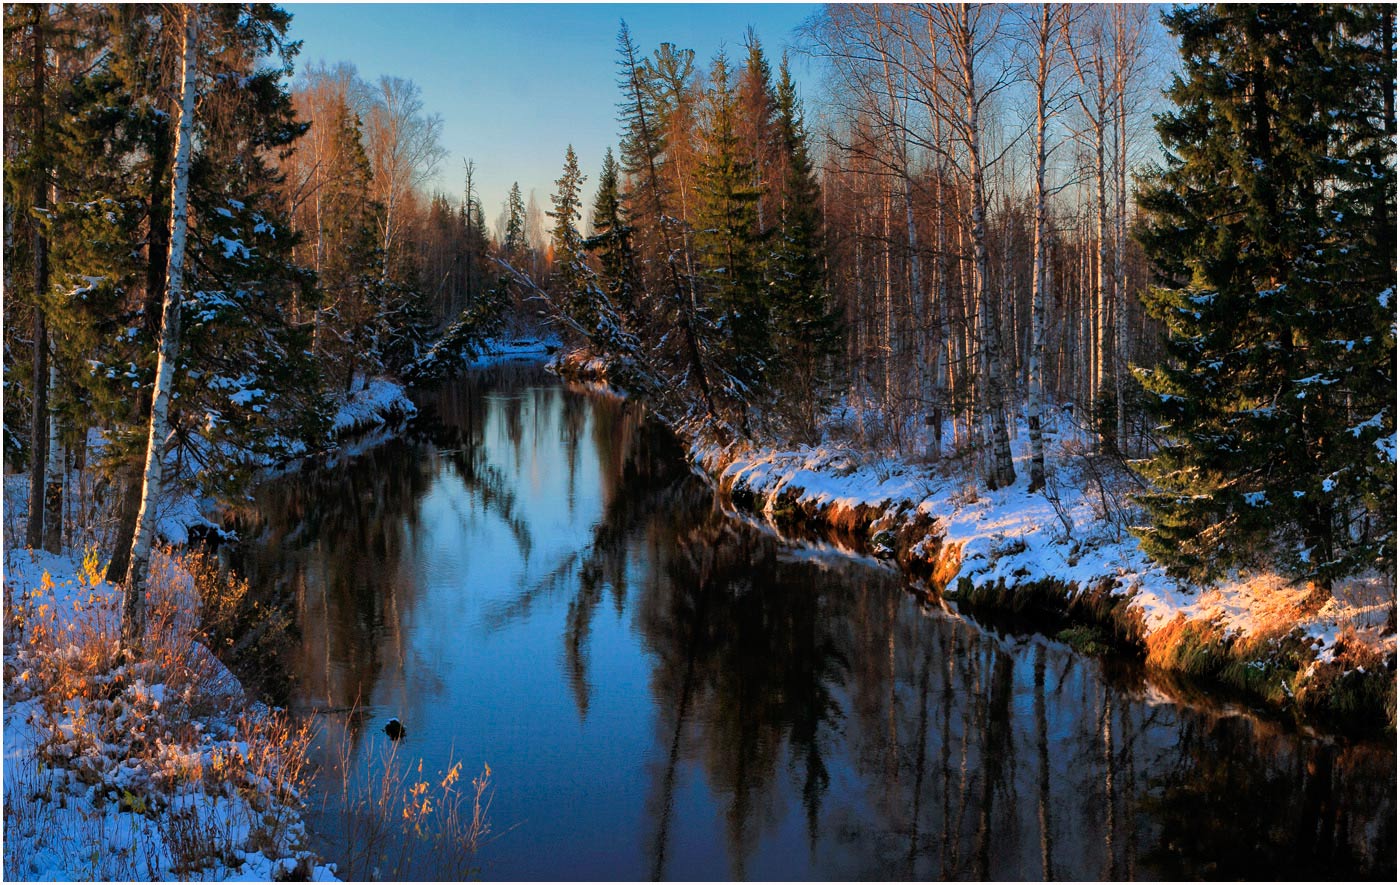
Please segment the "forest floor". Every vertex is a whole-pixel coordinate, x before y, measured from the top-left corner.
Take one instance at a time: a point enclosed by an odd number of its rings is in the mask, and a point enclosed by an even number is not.
[[[119,659],[120,591],[102,579],[104,539],[109,542],[113,518],[91,495],[91,478],[73,471],[64,489],[71,544],[58,555],[21,547],[28,498],[27,475],[4,476],[4,654],[3,659],[4,833],[3,878],[10,880],[334,880],[334,867],[322,864],[310,849],[300,810],[310,778],[305,752],[311,732],[248,695],[236,676],[208,649],[214,636],[209,618],[228,617],[244,602],[247,587],[178,550],[196,529],[212,529],[216,502],[185,490],[170,497],[158,516],[158,532],[168,545],[154,553],[149,600],[150,640],[141,661],[130,664]],[[391,438],[417,410],[402,384],[387,378],[358,379],[336,412],[334,458],[351,456]],[[557,342],[517,337],[490,342],[472,365],[544,355]]]
[[[92,554],[7,550],[5,559],[4,734],[4,878],[8,880],[211,880],[334,879],[309,850],[299,807],[307,779],[305,748],[309,735],[278,713],[246,697],[238,680],[202,643],[193,614],[205,603],[185,562],[163,551],[154,556],[150,595],[152,634],[142,661],[123,664],[119,655],[120,593],[101,579],[101,565]]]

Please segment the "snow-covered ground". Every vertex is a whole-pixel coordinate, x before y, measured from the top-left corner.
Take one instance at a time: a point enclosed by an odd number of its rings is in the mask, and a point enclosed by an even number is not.
[[[1010,487],[991,492],[965,475],[965,467],[945,472],[909,459],[870,455],[840,444],[785,449],[741,448],[694,443],[690,456],[727,488],[733,486],[756,495],[759,508],[771,515],[781,500],[800,503],[807,512],[833,506],[839,511],[875,507],[892,515],[922,513],[933,519],[932,536],[942,535],[943,549],[956,551],[960,561],[949,585],[966,576],[975,586],[1004,580],[1007,585],[1052,579],[1086,588],[1110,581],[1115,595],[1129,595],[1131,608],[1140,614],[1146,640],[1179,618],[1214,625],[1226,638],[1273,634],[1291,624],[1315,647],[1320,662],[1332,659],[1340,637],[1353,644],[1360,641],[1385,656],[1395,655],[1396,633],[1386,628],[1395,606],[1395,585],[1384,576],[1372,575],[1341,582],[1321,610],[1307,611],[1308,588],[1275,574],[1234,574],[1210,587],[1189,586],[1173,578],[1145,555],[1125,524],[1132,514],[1123,500],[1132,489],[1098,474],[1082,453],[1083,443],[1047,444],[1048,491],[1028,493],[1029,441],[1024,429],[1012,442],[1019,480]]]
[[[415,415],[417,410],[402,384],[385,377],[366,378],[357,375],[349,393],[344,395],[339,404],[332,423],[332,435],[338,438],[351,433],[360,432],[395,419]]]
[[[500,336],[486,340],[481,346],[481,352],[472,360],[467,363],[467,368],[481,368],[492,364],[517,360],[537,360],[555,352],[562,346],[557,336],[549,334],[541,337],[531,336]]]
[[[4,878],[11,880],[268,880],[297,874],[323,881],[334,876],[307,851],[297,792],[304,759],[299,737],[263,706],[249,703],[237,679],[192,636],[200,601],[191,577],[178,562],[158,553],[152,576],[152,622],[160,638],[150,640],[149,662],[119,664],[116,655],[120,600],[114,588],[102,581],[96,555],[60,555],[12,549],[5,552],[4,747]]]

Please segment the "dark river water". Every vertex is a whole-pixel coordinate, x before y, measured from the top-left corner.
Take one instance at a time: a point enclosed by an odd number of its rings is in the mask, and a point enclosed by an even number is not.
[[[818,546],[795,546],[722,511],[711,490],[688,470],[675,443],[635,404],[564,385],[532,364],[507,364],[425,395],[414,432],[355,458],[262,487],[236,560],[256,587],[294,597],[298,616],[291,706],[324,726],[314,756],[329,771],[343,753],[358,772],[384,758],[387,719],[397,716],[408,729],[397,754],[435,774],[457,759],[469,775],[491,765],[493,838],[476,859],[487,879],[861,879],[1394,878],[1396,871],[1395,747],[1311,736],[1235,708],[1190,702],[1131,667],[1085,658],[1042,636],[1004,634],[918,601],[896,570]],[[310,821],[329,854],[344,853],[340,791],[326,775]],[[422,857],[411,875],[433,877],[432,857]]]

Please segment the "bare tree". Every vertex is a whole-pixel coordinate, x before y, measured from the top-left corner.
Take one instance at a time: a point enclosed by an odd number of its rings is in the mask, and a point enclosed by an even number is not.
[[[388,279],[407,218],[407,206],[412,194],[427,182],[446,153],[439,141],[443,123],[441,115],[424,113],[420,88],[411,81],[384,75],[379,81],[367,115],[366,128],[367,148],[373,172],[373,190],[383,212],[380,222],[380,234],[384,257],[384,278]]]
[[[1141,71],[1144,58],[1147,8],[1120,4],[1110,7],[1113,35],[1111,66],[1114,109],[1114,161],[1115,193],[1114,268],[1116,364],[1114,368],[1116,413],[1116,442],[1121,448],[1127,444],[1126,410],[1127,406],[1125,385],[1129,362],[1129,343],[1126,251],[1128,240],[1128,163],[1130,132],[1129,118],[1133,99],[1130,87]]]
[[[1045,3],[1037,6],[1028,21],[1025,37],[1033,55],[1028,65],[1029,80],[1034,89],[1035,133],[1033,169],[1035,214],[1031,325],[1031,344],[1029,353],[1027,419],[1031,448],[1030,491],[1037,491],[1045,485],[1045,459],[1042,427],[1044,406],[1044,349],[1046,300],[1049,268],[1046,255],[1049,235],[1048,216],[1047,162],[1054,147],[1047,144],[1047,130],[1050,123],[1062,110],[1062,84],[1057,75],[1059,36],[1063,34],[1070,19],[1069,6]]]
[[[968,202],[968,234],[972,251],[972,290],[978,333],[979,368],[977,386],[982,422],[987,425],[993,455],[986,480],[992,489],[1010,485],[1015,479],[1007,425],[1005,373],[1002,360],[999,316],[993,305],[987,244],[986,157],[984,153],[983,116],[994,96],[1011,85],[1014,77],[1005,63],[994,73],[983,69],[1001,37],[1005,10],[985,5],[941,5],[918,8],[927,18],[930,35],[946,42],[948,63],[938,69],[952,100],[937,106],[955,141],[961,163],[953,165],[963,182]]]
[[[1096,400],[1113,378],[1110,312],[1114,299],[1108,267],[1110,250],[1108,208],[1108,170],[1107,155],[1113,109],[1113,91],[1109,39],[1105,24],[1106,12],[1099,8],[1077,22],[1077,27],[1066,27],[1066,46],[1081,88],[1076,94],[1092,142],[1095,215],[1095,239],[1097,246],[1094,269],[1094,302],[1091,313],[1093,358],[1091,364],[1091,393]]]

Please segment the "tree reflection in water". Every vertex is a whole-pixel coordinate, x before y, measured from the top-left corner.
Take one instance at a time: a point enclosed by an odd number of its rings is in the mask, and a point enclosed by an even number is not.
[[[1391,747],[1313,739],[1237,711],[1178,705],[1136,670],[1087,660],[1044,638],[998,633],[916,601],[893,570],[782,543],[775,536],[720,511],[708,486],[691,473],[674,441],[634,403],[563,387],[529,366],[500,368],[426,396],[418,437],[378,448],[350,463],[264,487],[242,565],[254,582],[296,594],[302,641],[296,671],[302,707],[339,709],[394,683],[407,705],[437,704],[451,739],[511,773],[495,807],[524,823],[496,846],[489,876],[535,878],[678,878],[1000,879],[1394,877],[1396,755]],[[435,495],[451,503],[434,518],[504,526],[504,547],[452,551],[500,586],[454,603],[461,611],[424,611],[433,583],[424,500]],[[478,686],[473,672],[444,672],[421,638],[446,619],[501,684]],[[564,471],[557,486],[538,472]]]

